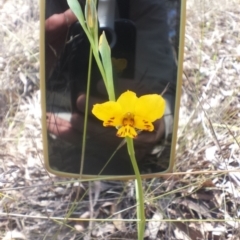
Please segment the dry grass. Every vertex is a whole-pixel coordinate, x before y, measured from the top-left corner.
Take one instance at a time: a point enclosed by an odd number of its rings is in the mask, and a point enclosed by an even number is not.
[[[146,207],[147,218],[157,220],[147,223],[146,239],[240,239],[240,172],[213,173],[209,171],[239,169],[240,163],[240,83],[239,79],[240,71],[240,0],[198,1],[188,0],[185,51],[183,91],[181,106],[177,152],[177,170],[187,174],[164,179],[155,179],[145,183]],[[125,184],[119,182],[85,183],[81,184],[67,179],[59,179],[46,173],[42,166],[42,147],[41,142],[39,92],[37,91],[39,62],[38,37],[39,22],[37,1],[25,0],[26,1],[0,0],[0,34],[2,41],[0,48],[0,81],[1,85],[0,98],[1,139],[0,160],[0,239],[15,239],[136,239],[134,223],[128,223],[123,220],[135,217],[134,209],[128,208],[135,203],[132,182]],[[91,221],[87,223],[83,219],[93,218],[104,219],[111,216],[119,221]],[[208,174],[199,173],[191,175],[191,171],[208,171]],[[66,220],[67,216],[78,219]]]

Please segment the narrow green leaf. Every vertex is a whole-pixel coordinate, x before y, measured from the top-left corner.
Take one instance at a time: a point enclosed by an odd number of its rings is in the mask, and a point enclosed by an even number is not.
[[[67,0],[67,2],[70,8],[76,16],[82,27],[85,26],[85,21],[83,13],[80,5],[78,1],[76,0]]]
[[[88,38],[89,41],[93,51],[93,54],[94,56],[100,71],[105,85],[107,89],[107,84],[106,77],[102,62],[101,62],[98,50],[98,40],[94,40],[92,34],[90,34],[88,29],[86,25],[82,9],[78,1],[76,0],[67,0],[68,4],[70,8],[76,16],[77,17],[79,22]],[[97,35],[98,35],[97,31],[95,30]],[[96,6],[96,2],[95,0],[95,4]],[[98,36],[95,37],[98,38]],[[98,27],[97,25],[96,27]]]
[[[99,50],[102,60],[103,66],[105,71],[107,83],[107,92],[108,90],[110,100],[115,101],[115,94],[113,80],[112,64],[111,59],[111,50],[107,41],[104,31],[100,37],[99,44]]]

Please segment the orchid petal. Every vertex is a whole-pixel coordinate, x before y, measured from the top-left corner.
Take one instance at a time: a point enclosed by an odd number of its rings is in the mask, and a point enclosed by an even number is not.
[[[102,124],[105,126],[120,126],[122,123],[122,115],[123,115],[121,106],[117,102],[110,101],[100,104],[96,104],[93,106],[92,113],[99,119],[105,122]]]
[[[150,121],[138,116],[135,116],[134,119],[134,127],[140,130],[152,131],[154,130],[154,126],[153,125]]]
[[[119,103],[124,111],[124,114],[129,113],[127,112],[132,113],[133,113],[137,99],[137,97],[135,93],[131,91],[127,91],[120,95],[121,96],[117,99],[117,103]]]
[[[140,118],[140,117],[146,121],[151,122],[153,122],[162,117],[164,113],[165,109],[165,100],[160,96],[162,95],[154,94],[148,94],[150,95],[145,95],[138,98],[135,105],[135,109],[134,114],[135,116]]]
[[[134,138],[138,135],[137,134],[136,130],[132,127],[128,125],[124,126],[122,126],[122,127],[118,129],[117,134],[118,137],[127,137]]]

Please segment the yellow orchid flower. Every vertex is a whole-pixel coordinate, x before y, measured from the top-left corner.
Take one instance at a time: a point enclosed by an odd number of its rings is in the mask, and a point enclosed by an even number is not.
[[[126,137],[135,138],[137,135],[136,129],[140,130],[153,131],[154,127],[152,123],[163,116],[165,108],[165,100],[160,96],[162,95],[154,94],[144,95],[138,98],[134,92],[130,91],[125,91],[116,101],[110,101],[100,104],[96,104],[93,106],[92,113],[99,119],[103,121],[103,126],[107,127],[109,126],[118,127],[117,136],[120,137]]]

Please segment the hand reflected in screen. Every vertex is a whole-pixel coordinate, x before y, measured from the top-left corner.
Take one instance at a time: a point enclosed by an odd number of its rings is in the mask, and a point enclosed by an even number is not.
[[[69,9],[64,12],[58,14],[54,14],[45,20],[45,40],[46,52],[45,50],[46,56],[46,75],[47,79],[50,76],[55,65],[60,56],[60,55],[64,48],[70,26],[77,21],[76,17],[70,9]]]

